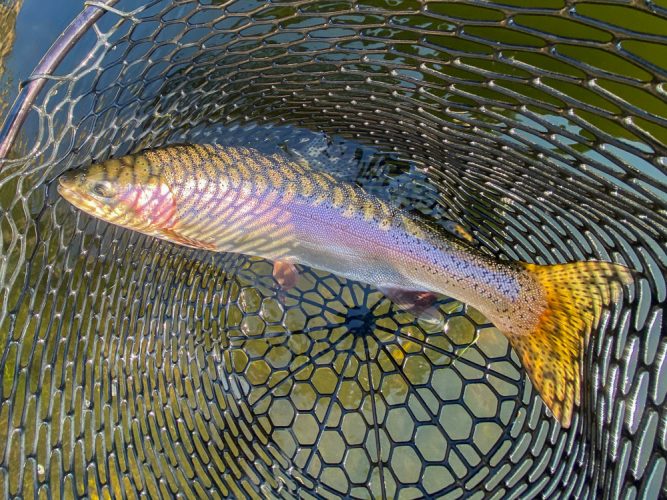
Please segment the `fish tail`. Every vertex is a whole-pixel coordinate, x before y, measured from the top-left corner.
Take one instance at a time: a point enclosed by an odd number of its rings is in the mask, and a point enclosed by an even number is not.
[[[622,265],[597,261],[588,261],[567,264],[551,265],[522,264],[540,289],[540,293],[545,299],[546,306],[542,310],[532,331],[508,335],[509,340],[521,359],[522,363],[535,387],[550,410],[566,429],[570,426],[574,405],[580,406],[581,392],[581,369],[584,349],[588,342],[592,330],[598,326],[604,306],[617,299],[622,286],[632,282],[634,272]]]

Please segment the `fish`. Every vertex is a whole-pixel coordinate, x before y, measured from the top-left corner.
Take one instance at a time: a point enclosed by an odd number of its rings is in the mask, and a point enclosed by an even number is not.
[[[63,198],[82,211],[107,222],[183,246],[215,252],[231,252],[263,258],[273,262],[275,279],[282,287],[294,286],[300,264],[374,286],[408,311],[428,315],[435,296],[450,296],[477,309],[506,336],[537,392],[564,429],[570,427],[575,408],[581,406],[583,353],[592,332],[598,327],[604,307],[618,300],[623,287],[633,283],[633,271],[622,264],[600,261],[583,261],[550,265],[500,259],[471,244],[461,225],[451,231],[412,211],[400,209],[352,184],[279,153],[266,154],[252,148],[214,145],[183,144],[154,149],[96,163],[60,175],[57,189]]]

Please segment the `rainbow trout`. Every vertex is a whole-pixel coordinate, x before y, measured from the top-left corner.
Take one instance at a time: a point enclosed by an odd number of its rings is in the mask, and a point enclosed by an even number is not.
[[[294,283],[295,264],[305,265],[375,286],[397,302],[420,313],[430,294],[449,295],[478,309],[506,335],[546,405],[565,428],[570,426],[573,408],[580,403],[580,382],[583,347],[600,317],[603,306],[616,299],[621,284],[631,283],[631,270],[618,264],[592,261],[547,266],[496,260],[414,213],[399,210],[355,186],[277,154],[267,155],[248,148],[205,145],[179,145],[114,159],[63,174],[59,180],[59,193],[76,207],[105,221],[185,246],[219,252],[234,252],[261,257],[274,262],[274,276],[284,287]]]

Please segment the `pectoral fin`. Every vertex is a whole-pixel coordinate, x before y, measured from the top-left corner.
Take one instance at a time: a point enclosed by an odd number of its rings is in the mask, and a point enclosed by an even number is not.
[[[299,277],[299,273],[297,268],[293,263],[286,261],[275,261],[273,267],[273,277],[283,290],[291,289],[295,286]]]

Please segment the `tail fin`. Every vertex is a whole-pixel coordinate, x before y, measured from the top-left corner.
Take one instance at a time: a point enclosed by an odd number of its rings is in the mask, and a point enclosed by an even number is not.
[[[545,403],[565,429],[570,426],[574,405],[580,405],[581,385],[581,365],[584,347],[587,343],[592,330],[597,326],[604,306],[617,299],[621,284],[632,283],[632,271],[621,265],[596,261],[554,265],[523,264],[542,289],[547,305],[539,318],[537,326],[528,334],[509,335],[510,342],[517,352],[531,380]]]

